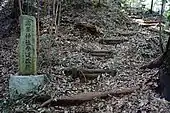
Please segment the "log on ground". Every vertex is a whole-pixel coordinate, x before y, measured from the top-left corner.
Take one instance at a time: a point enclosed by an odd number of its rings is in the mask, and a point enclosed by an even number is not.
[[[112,52],[107,50],[92,50],[87,52],[89,53],[93,56],[106,57],[104,56],[108,57],[106,56],[111,56],[112,54]]]
[[[78,78],[76,77],[82,78],[86,77],[86,79],[91,78],[95,78],[96,77],[97,79],[98,75],[105,73],[107,73],[111,75],[111,76],[115,76],[116,74],[116,70],[106,69],[82,69],[76,68],[72,67],[74,68],[70,68],[64,69],[65,76],[66,75],[70,76],[68,75],[70,75],[74,78]]]
[[[88,101],[90,101],[94,99],[95,98],[105,98],[109,97],[109,95],[115,96],[119,96],[131,94],[132,93],[139,89],[139,87],[133,87],[135,88],[130,88],[117,90],[102,92],[95,92],[81,93],[76,95],[70,96],[66,96],[56,99],[50,99],[45,102],[41,105],[42,107],[51,106],[66,106],[64,107],[69,106],[78,106]]]
[[[101,39],[100,38],[99,43],[109,45],[114,45],[119,44],[125,42],[129,41],[127,40],[129,39]]]
[[[155,26],[159,24],[157,23],[147,23],[143,22],[145,23],[139,23],[140,26],[145,27]]]

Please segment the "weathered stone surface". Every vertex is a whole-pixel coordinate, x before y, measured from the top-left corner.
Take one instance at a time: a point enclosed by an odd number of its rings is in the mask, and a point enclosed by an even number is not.
[[[26,15],[22,15],[20,18],[21,33],[19,45],[19,73],[22,75],[27,75],[36,74],[37,55],[36,48],[37,39],[36,34],[36,21],[35,17]]]
[[[9,83],[9,88],[10,98],[13,99],[17,99],[19,96],[24,95],[27,93],[32,92],[37,92],[41,89],[40,88],[44,86],[45,82],[45,77],[46,79],[45,75],[32,75],[28,76],[20,75],[13,75],[15,76],[10,76]]]

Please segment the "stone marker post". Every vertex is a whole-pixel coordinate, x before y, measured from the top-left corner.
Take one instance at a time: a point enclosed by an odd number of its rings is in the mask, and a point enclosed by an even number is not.
[[[27,15],[21,15],[20,18],[20,22],[21,32],[19,44],[19,74],[14,75],[10,76],[9,83],[9,88],[10,98],[12,99],[16,99],[30,92],[38,92],[44,85],[46,76],[44,75],[36,75],[37,72],[36,67],[37,69],[36,63],[37,65],[37,56],[36,47],[37,43],[36,30],[36,21],[35,17]]]
[[[37,61],[37,56],[36,47],[37,43],[36,34],[36,21],[35,17],[26,15],[21,15],[20,19],[20,23],[21,33],[19,45],[19,74],[26,75],[36,74],[37,70],[36,72],[37,65],[36,67]]]

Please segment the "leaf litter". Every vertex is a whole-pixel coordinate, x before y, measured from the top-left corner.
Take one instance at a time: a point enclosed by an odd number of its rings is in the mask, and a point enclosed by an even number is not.
[[[83,5],[75,2],[69,7],[64,6],[61,18],[61,25],[59,28],[58,34],[53,40],[49,59],[47,54],[48,48],[45,46],[49,39],[44,33],[44,38],[41,38],[41,46],[39,58],[38,71],[40,73],[47,74],[47,71],[50,71],[49,76],[50,82],[37,94],[29,94],[25,97],[14,102],[9,101],[8,87],[8,79],[10,75],[15,75],[18,71],[17,65],[18,59],[18,40],[19,34],[13,34],[9,37],[4,38],[0,38],[1,47],[0,50],[0,71],[1,75],[0,86],[1,91],[0,94],[2,108],[1,110],[9,109],[13,112],[27,113],[25,112],[34,113],[57,113],[62,112],[67,113],[71,112],[83,113],[87,112],[102,113],[104,112],[109,113],[115,112],[116,113],[162,113],[169,113],[169,103],[162,99],[160,97],[152,88],[157,86],[155,81],[158,77],[158,69],[148,70],[144,70],[138,69],[143,65],[159,56],[160,53],[158,43],[158,34],[147,30],[147,28],[142,28],[134,24],[126,25],[131,22],[131,18],[130,18],[116,6],[114,2],[110,3],[110,7],[101,7],[100,9],[90,6],[85,9],[74,8]],[[141,88],[133,93],[119,97],[110,96],[109,98],[103,99],[96,98],[91,101],[78,106],[62,107],[57,106],[55,107],[41,107],[41,104],[33,102],[36,96],[44,95],[48,95],[55,98],[59,98],[63,96],[67,96],[74,95],[85,92],[100,92],[109,91],[115,89],[137,87],[137,86]],[[64,75],[63,69],[68,67],[71,67],[97,69],[116,69],[118,74],[114,77],[108,74],[102,74],[95,79],[82,83],[78,77],[74,79],[70,76]],[[99,27],[103,34],[99,36],[93,35],[86,31],[82,31],[81,29],[75,28],[75,24],[79,22],[83,22],[92,24]],[[92,56],[88,53],[84,52],[83,49],[94,50],[107,50],[112,51],[112,58]],[[121,39],[125,37],[129,41],[114,45],[108,45],[100,44],[99,40],[103,38]],[[137,33],[135,35],[123,36],[115,36],[116,32],[130,32],[132,31]],[[154,78],[150,81],[149,81],[151,77]],[[49,65],[51,62],[51,68]]]

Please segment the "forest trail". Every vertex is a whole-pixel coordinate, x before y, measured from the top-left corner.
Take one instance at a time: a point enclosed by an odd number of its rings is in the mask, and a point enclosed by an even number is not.
[[[1,75],[0,84],[0,104],[8,106],[16,106],[11,108],[13,111],[18,110],[36,110],[37,112],[44,111],[53,113],[54,112],[71,112],[78,111],[76,112],[98,113],[102,112],[110,113],[114,112],[119,113],[143,113],[147,112],[152,113],[169,113],[169,106],[167,102],[160,99],[160,97],[154,90],[157,86],[156,82],[158,78],[158,69],[150,70],[142,70],[140,67],[159,56],[159,46],[158,33],[149,31],[147,27],[143,27],[137,24],[132,22],[132,18],[130,18],[123,11],[119,10],[117,6],[112,3],[113,7],[103,7],[99,9],[93,7],[89,7],[85,9],[76,9],[73,3],[72,7],[68,7],[62,12],[61,23],[58,34],[52,41],[52,46],[50,52],[47,46],[49,38],[48,40],[47,34],[44,33],[41,38],[41,47],[39,57],[39,63],[38,65],[39,73],[49,73],[46,71],[50,71],[51,80],[49,84],[45,86],[41,94],[55,95],[56,97],[60,97],[64,95],[68,96],[84,92],[92,92],[96,91],[101,92],[107,91],[115,89],[125,88],[140,87],[140,89],[131,94],[120,97],[112,97],[108,99],[96,99],[83,105],[64,108],[65,107],[55,107],[57,108],[49,107],[48,109],[40,107],[40,104],[33,104],[26,105],[22,99],[15,103],[10,103],[7,105],[3,102],[9,98],[7,85],[9,76],[18,73],[18,64],[17,66],[18,59],[17,55],[18,47],[18,40],[19,34],[13,33],[10,37],[0,38],[0,71]],[[72,67],[76,68],[95,69],[113,69],[117,71],[116,76],[107,73],[101,74],[93,80],[88,80],[85,82],[81,82],[79,77],[65,76],[63,69]],[[31,103],[30,97],[26,102]],[[47,53],[51,55],[49,59]],[[96,51],[101,51],[96,54]],[[167,35],[165,40],[167,40]],[[49,64],[51,65],[49,69]]]

